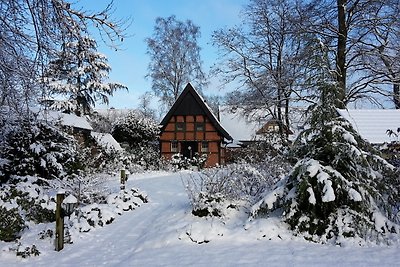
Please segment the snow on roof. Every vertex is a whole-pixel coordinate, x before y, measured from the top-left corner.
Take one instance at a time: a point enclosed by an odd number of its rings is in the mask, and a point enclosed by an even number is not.
[[[131,112],[137,112],[137,109],[130,109],[126,108],[122,109],[110,108],[107,108],[103,109],[95,109],[95,113],[96,112],[101,115],[106,116],[124,116]]]
[[[233,109],[229,106],[224,106],[220,108],[220,123],[231,135],[233,139],[233,143],[227,146],[230,147],[237,147],[244,141],[250,141],[265,140],[265,135],[256,134],[266,123],[272,119],[272,117],[267,110],[259,109],[254,109],[247,117],[243,108],[237,108]],[[303,128],[304,120],[304,113],[305,109],[301,107],[292,107],[289,115],[291,123],[290,130],[294,133],[288,138],[295,139],[299,132]]]
[[[46,120],[53,121],[60,121],[61,125],[65,126],[69,126],[77,128],[89,130],[93,130],[93,129],[90,124],[85,117],[80,117],[74,114],[68,114],[59,112],[57,111],[47,110],[39,113],[39,116]]]
[[[115,140],[111,134],[107,133],[103,133],[93,132],[92,130],[91,135],[91,136],[96,140],[99,145],[103,147],[107,150],[111,150],[110,149],[117,151],[121,151],[123,150],[119,143]]]
[[[257,137],[256,132],[267,122],[264,120],[251,120],[244,116],[244,109],[238,108],[235,110],[231,110],[230,107],[220,107],[220,123],[230,134],[234,140],[232,146],[239,146],[241,141],[252,141],[257,140],[258,135]]]
[[[396,141],[399,139],[394,136],[390,136],[387,134],[387,130],[391,130],[396,131],[396,129],[400,127],[400,110],[382,110],[374,109],[376,110],[348,109],[349,110],[342,109],[338,109],[339,114],[344,118],[349,121],[358,133],[365,139],[371,143],[380,144],[380,143]]]

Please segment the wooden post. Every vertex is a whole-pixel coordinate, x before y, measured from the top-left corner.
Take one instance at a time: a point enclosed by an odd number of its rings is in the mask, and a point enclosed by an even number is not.
[[[61,192],[58,192],[56,196],[56,221],[55,250],[58,251],[62,250],[64,246],[64,220],[62,212],[62,206],[61,206],[65,196],[65,193]]]
[[[125,170],[121,170],[120,177],[121,186],[120,187],[121,190],[125,190],[126,174]]]

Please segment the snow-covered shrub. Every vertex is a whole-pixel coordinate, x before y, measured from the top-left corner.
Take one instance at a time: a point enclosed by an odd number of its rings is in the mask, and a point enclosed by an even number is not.
[[[75,139],[68,135],[49,123],[43,121],[30,118],[17,119],[10,122],[12,125],[8,128],[8,132],[4,137],[2,148],[0,152],[3,164],[0,164],[1,171],[7,178],[11,175],[37,175],[44,178],[52,179],[57,177],[61,178],[68,174],[75,172],[80,166],[76,159],[77,144]]]
[[[55,203],[54,199],[48,196],[41,186],[38,185],[39,180],[35,177],[17,177],[13,176],[8,183],[1,185],[0,190],[0,240],[10,241],[18,238],[21,231],[26,228],[25,223],[27,221],[31,221],[35,223],[55,222]]]
[[[250,164],[232,164],[225,167],[205,169],[198,173],[193,173],[183,182],[189,197],[193,210],[193,214],[200,216],[213,215],[219,216],[224,213],[219,209],[224,209],[237,206],[237,203],[243,201],[251,205],[257,201],[262,193],[269,190],[275,182],[276,177],[264,175],[264,173]]]
[[[3,206],[4,204],[0,206],[0,240],[7,241],[7,242],[15,240],[19,237],[22,230],[26,228],[25,222],[22,217],[19,213],[17,208],[12,208]]]
[[[111,193],[111,189],[107,187],[107,182],[109,182],[112,177],[106,174],[94,174],[88,173],[84,175],[71,175],[63,179],[54,179],[50,181],[46,181],[47,187],[56,191],[58,188],[62,188],[69,193],[77,197],[79,203],[84,204],[101,203],[105,203],[107,196]]]
[[[196,167],[198,169],[202,169],[204,166],[207,160],[208,155],[204,154],[200,155],[199,153],[195,153],[195,155],[191,158],[187,158],[182,156],[184,155],[177,153],[173,155],[169,163],[172,165],[172,170],[191,169],[192,167]]]
[[[25,246],[20,242],[18,242],[15,247],[14,246],[11,250],[15,251],[17,256],[24,258],[30,257],[33,256],[39,256],[40,254],[40,252],[34,244],[31,246]]]
[[[113,222],[117,216],[122,214],[127,211],[134,210],[142,204],[148,202],[147,195],[135,188],[122,191],[118,193],[109,194],[106,199],[105,203],[101,204],[95,203],[84,206],[79,208],[71,215],[66,223],[69,229],[73,232],[75,231],[80,232],[88,232],[94,228],[98,227],[102,227]]]
[[[310,129],[305,130],[296,141],[293,150],[293,157],[298,160],[289,176],[284,180],[253,207],[253,217],[279,208],[283,208],[283,218],[295,233],[303,234],[305,238],[319,242],[329,242],[340,243],[342,238],[349,237],[368,239],[379,239],[392,232],[398,232],[399,228],[394,222],[393,205],[399,193],[392,187],[391,182],[399,177],[394,175],[394,168],[378,155],[371,145],[362,139],[347,121],[338,116],[333,104],[335,98],[329,95],[337,89],[329,86],[326,90],[327,99],[314,108],[310,121]]]
[[[125,116],[118,119],[113,125],[112,134],[117,141],[121,143],[127,143],[130,147],[134,147],[140,145],[147,144],[153,141],[156,141],[159,134],[159,125],[155,121],[150,118],[147,118],[138,112],[132,111]]]
[[[276,133],[271,133],[267,140],[257,141],[253,143],[250,143],[243,147],[239,149],[233,149],[229,150],[229,154],[230,158],[228,160],[233,163],[238,163],[245,162],[249,163],[256,164],[263,162],[266,160],[270,160],[276,157],[280,157],[287,151],[287,147],[282,145],[282,140],[276,137]],[[273,139],[275,141],[269,140],[269,138]]]
[[[141,113],[132,111],[125,116],[120,118],[113,124],[112,135],[119,143],[128,145],[127,151],[133,155],[135,163],[147,168],[156,168],[160,166],[159,148],[157,140],[160,131],[159,126],[153,119],[144,117]]]

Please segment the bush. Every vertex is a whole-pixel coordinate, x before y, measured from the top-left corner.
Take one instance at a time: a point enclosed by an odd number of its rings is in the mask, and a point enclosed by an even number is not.
[[[179,153],[173,155],[171,160],[170,163],[172,164],[172,168],[175,170],[186,169],[192,169],[190,168],[195,167],[198,169],[202,169],[204,166],[207,160],[207,154],[202,154],[200,157],[199,153],[195,153],[194,157],[190,159],[191,158],[185,158]]]
[[[132,111],[125,116],[117,120],[113,126],[112,130],[112,134],[115,139],[120,143],[126,143],[132,148],[145,145],[157,140],[160,131],[159,126],[154,120],[144,117],[141,113]]]
[[[17,208],[13,208],[9,209],[3,206],[0,206],[0,240],[2,240],[8,242],[13,241],[20,237],[20,232],[26,228],[25,222],[19,213]]]
[[[112,130],[112,135],[119,143],[127,145],[126,151],[128,155],[122,155],[129,160],[129,164],[135,164],[147,169],[154,169],[159,168],[161,163],[159,155],[159,146],[157,141],[160,130],[158,123],[151,119],[145,117],[138,112],[133,111],[120,118],[114,123]]]
[[[25,227],[25,221],[31,221],[38,223],[55,222],[55,201],[46,194],[45,193],[42,187],[37,184],[40,181],[35,177],[15,177],[13,176],[8,183],[0,186],[0,240],[9,241],[15,240],[19,237],[20,233]]]
[[[51,179],[56,177],[61,178],[66,175],[77,171],[77,168],[81,168],[76,160],[77,142],[71,137],[47,122],[36,120],[32,118],[26,118],[24,119],[11,121],[3,140],[0,152],[0,171],[7,179],[12,175],[37,175],[44,178]]]
[[[269,191],[282,174],[278,172],[272,172],[273,168],[268,172],[262,169],[257,168],[251,164],[241,163],[243,164],[232,164],[225,167],[205,169],[199,173],[194,173],[190,175],[188,179],[183,181],[191,203],[194,215],[201,216],[221,216],[224,212],[220,210],[237,206],[239,202],[247,204],[243,205],[251,205],[257,202],[263,193]]]

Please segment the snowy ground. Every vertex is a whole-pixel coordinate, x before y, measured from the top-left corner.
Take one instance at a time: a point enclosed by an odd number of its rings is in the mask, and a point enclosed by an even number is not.
[[[273,219],[261,220],[244,227],[244,218],[233,218],[241,214],[232,213],[232,218],[224,226],[218,219],[210,220],[200,219],[191,215],[188,200],[181,181],[181,176],[189,173],[154,173],[130,178],[126,188],[137,187],[147,192],[150,201],[133,211],[127,212],[120,216],[111,224],[80,235],[72,244],[66,244],[64,250],[57,252],[53,251],[51,241],[47,241],[47,250],[40,249],[41,256],[22,259],[4,249],[8,245],[0,241],[0,266],[165,266],[379,266],[400,266],[400,246],[382,246],[360,247],[353,245],[338,247],[327,245],[320,245],[293,238],[280,223]],[[198,244],[192,241],[210,241]],[[117,179],[112,186],[118,186]]]

